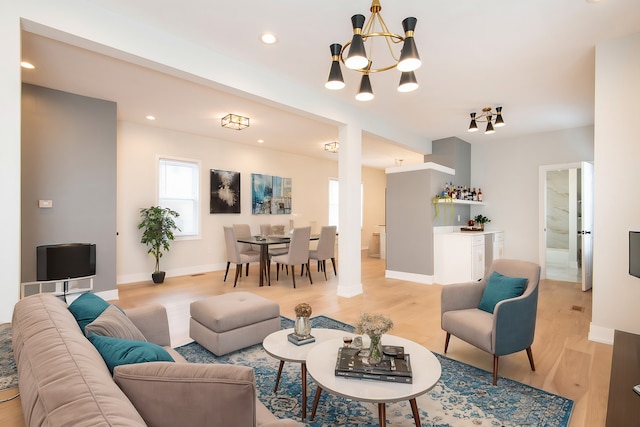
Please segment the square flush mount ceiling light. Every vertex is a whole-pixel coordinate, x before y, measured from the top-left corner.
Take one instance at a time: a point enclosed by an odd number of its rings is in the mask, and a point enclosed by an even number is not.
[[[230,113],[221,119],[221,126],[225,128],[240,130],[247,128],[250,124],[250,118]]]
[[[338,152],[339,148],[339,143],[337,142],[330,142],[324,144],[324,150],[329,152],[336,153]]]

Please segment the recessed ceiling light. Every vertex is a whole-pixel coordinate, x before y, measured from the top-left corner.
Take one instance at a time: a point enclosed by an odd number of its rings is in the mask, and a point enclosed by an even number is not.
[[[258,142],[259,143],[261,144],[265,142],[264,141],[263,139],[259,139]]]
[[[269,45],[274,44],[278,42],[278,37],[274,34],[269,32],[265,32],[260,35],[260,40],[264,43]]]
[[[22,68],[29,69],[35,69],[35,66],[32,64],[26,61],[22,61],[20,64]]]
[[[147,115],[145,118],[152,121],[156,119],[155,116],[151,115]]]

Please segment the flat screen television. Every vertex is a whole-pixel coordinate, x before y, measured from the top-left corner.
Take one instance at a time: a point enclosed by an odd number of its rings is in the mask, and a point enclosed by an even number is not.
[[[67,244],[62,244],[38,246],[36,255],[37,261],[37,281],[43,281],[64,280],[77,278],[91,276],[96,274],[96,245],[85,243],[69,243]]]
[[[640,231],[629,231],[629,275],[640,278]]]

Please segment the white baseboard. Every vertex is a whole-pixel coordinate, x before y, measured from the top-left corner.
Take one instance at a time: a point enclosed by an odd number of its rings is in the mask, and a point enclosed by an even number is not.
[[[425,284],[434,284],[434,279],[432,275],[426,275],[411,273],[402,272],[389,270],[385,270],[385,278],[395,279]]]
[[[615,330],[613,329],[595,325],[591,322],[588,338],[591,341],[607,344],[613,345],[614,339],[614,334]]]
[[[198,274],[214,271],[226,270],[226,263],[222,263],[220,264],[212,264],[196,266],[191,266],[183,268],[168,270],[166,272],[166,277],[171,277]],[[142,272],[140,273],[136,273],[118,276],[116,280],[117,284],[124,284],[148,281],[151,281],[151,272]]]

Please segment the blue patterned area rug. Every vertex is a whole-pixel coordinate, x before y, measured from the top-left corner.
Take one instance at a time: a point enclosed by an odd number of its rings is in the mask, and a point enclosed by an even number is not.
[[[557,427],[568,426],[574,403],[568,399],[501,377],[497,386],[492,386],[492,373],[471,366],[436,354],[442,366],[442,377],[436,386],[426,394],[416,398],[423,427]],[[268,355],[260,344],[220,357],[216,356],[194,342],[175,349],[191,363],[226,363],[252,366],[255,371],[259,399],[279,418],[289,418],[299,421],[301,416],[300,397],[300,365],[295,363],[285,363],[278,391],[273,393],[279,361]],[[346,426],[375,427],[379,425],[376,405],[354,401],[324,392],[319,403],[317,414],[313,423],[307,419],[305,426],[313,427]],[[387,423],[393,426],[415,426],[409,402],[386,404]],[[318,316],[311,319],[312,327],[338,329],[352,332],[354,327],[324,316]],[[308,391],[308,416],[310,416],[316,385],[309,378]],[[282,316],[281,325],[283,329],[293,327],[293,321]]]
[[[16,364],[13,355],[12,346],[11,323],[0,324],[0,391],[18,386],[18,380]]]

